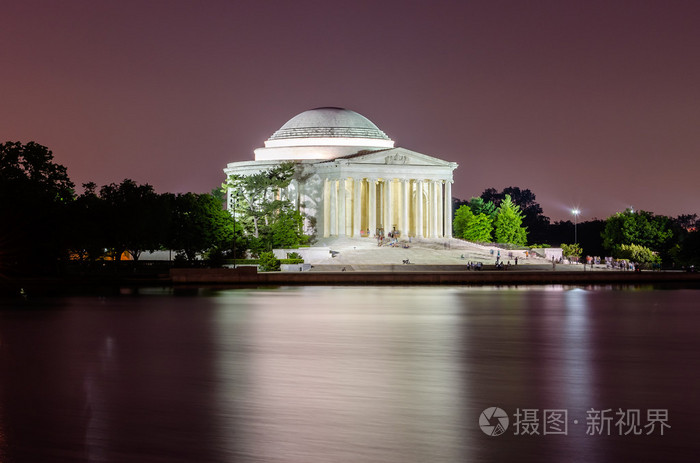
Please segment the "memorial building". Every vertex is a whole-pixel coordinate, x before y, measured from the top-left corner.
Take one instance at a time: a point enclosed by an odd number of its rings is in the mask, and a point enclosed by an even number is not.
[[[314,234],[317,238],[340,237],[363,237],[392,232],[403,238],[450,238],[452,228],[452,208],[451,185],[457,164],[396,146],[388,136],[367,118],[351,110],[331,107],[325,107],[305,111],[289,120],[255,151],[255,160],[229,163],[224,170],[225,175],[249,175],[263,171],[283,162],[295,162],[295,175],[288,188],[280,193],[288,199],[307,217],[305,233]],[[233,194],[229,190],[227,200],[230,208]]]

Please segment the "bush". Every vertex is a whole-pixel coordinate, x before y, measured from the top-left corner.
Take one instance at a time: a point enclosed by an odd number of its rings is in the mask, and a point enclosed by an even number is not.
[[[221,267],[224,263],[224,255],[223,251],[219,248],[215,248],[210,249],[205,255],[205,258],[209,264],[212,268],[217,268]]]
[[[287,253],[287,260],[297,260],[301,261],[297,263],[303,263],[303,259],[301,255],[299,253],[295,252],[289,252],[291,253]]]
[[[571,260],[576,260],[576,261],[580,258],[582,254],[582,250],[580,244],[577,243],[573,244],[561,244],[562,252],[563,252],[563,256]]]
[[[634,244],[626,245],[627,244],[622,244],[617,247],[616,257],[629,260],[641,264],[656,264],[661,263],[660,257],[650,249],[646,247]]]
[[[279,259],[276,258],[272,252],[261,252],[259,260],[259,264],[261,271],[266,272],[276,271],[280,271],[280,267],[281,263]]]

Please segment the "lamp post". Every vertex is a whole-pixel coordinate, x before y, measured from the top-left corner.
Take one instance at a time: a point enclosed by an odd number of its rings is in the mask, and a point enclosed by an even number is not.
[[[238,193],[237,189],[231,192],[233,203],[232,215],[233,217],[233,268],[236,269],[236,234],[236,210]]]
[[[575,244],[577,244],[577,219],[580,213],[580,210],[576,208],[572,210],[572,214],[574,215],[575,237]]]

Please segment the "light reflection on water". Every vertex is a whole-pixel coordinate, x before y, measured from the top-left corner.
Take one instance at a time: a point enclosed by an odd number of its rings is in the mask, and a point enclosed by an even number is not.
[[[549,286],[536,288],[380,287],[303,287],[272,289],[206,290],[183,296],[142,289],[129,296],[67,298],[0,306],[0,461],[162,461],[289,462],[624,461],[633,459],[679,461],[696,456],[698,449],[692,430],[697,426],[700,344],[697,290],[621,290]],[[499,438],[484,435],[477,424],[482,409],[499,405],[511,415],[519,408],[568,409],[569,436],[515,436],[512,428]],[[665,436],[587,436],[585,420],[589,408],[669,409],[671,428]]]

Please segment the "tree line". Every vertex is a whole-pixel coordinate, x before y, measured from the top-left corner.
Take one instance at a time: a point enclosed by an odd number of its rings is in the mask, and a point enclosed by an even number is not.
[[[250,249],[255,255],[275,247],[293,247],[307,240],[302,231],[302,217],[288,201],[271,199],[273,190],[278,190],[290,180],[292,170],[287,166],[273,172],[265,172],[250,180],[236,178],[223,188],[236,188],[244,199],[237,203],[237,221],[224,207],[224,189],[218,187],[211,193],[157,193],[151,185],[137,183],[129,179],[99,187],[93,182],[84,184],[82,193],[78,195],[65,167],[54,162],[52,151],[37,143],[6,142],[0,145],[0,275],[58,274],[68,261],[88,263],[107,260],[120,260],[126,253],[135,261],[146,251],[173,250],[177,261],[192,262],[201,255],[212,260],[244,255]],[[264,189],[252,191],[262,182],[261,177],[266,177]]]
[[[609,256],[644,264],[662,264],[668,267],[697,266],[700,262],[700,220],[696,214],[684,214],[673,218],[643,210],[637,211],[630,209],[614,214],[605,220],[595,219],[576,224],[578,243],[573,243],[575,225],[570,221],[559,221],[552,223],[536,200],[536,195],[529,190],[516,187],[508,187],[499,192],[493,188],[486,189],[482,194],[467,201],[456,199],[454,203],[455,210],[453,226],[455,237],[478,242],[506,243],[519,246],[532,245],[561,246],[567,255],[578,257],[582,255],[597,256]]]

